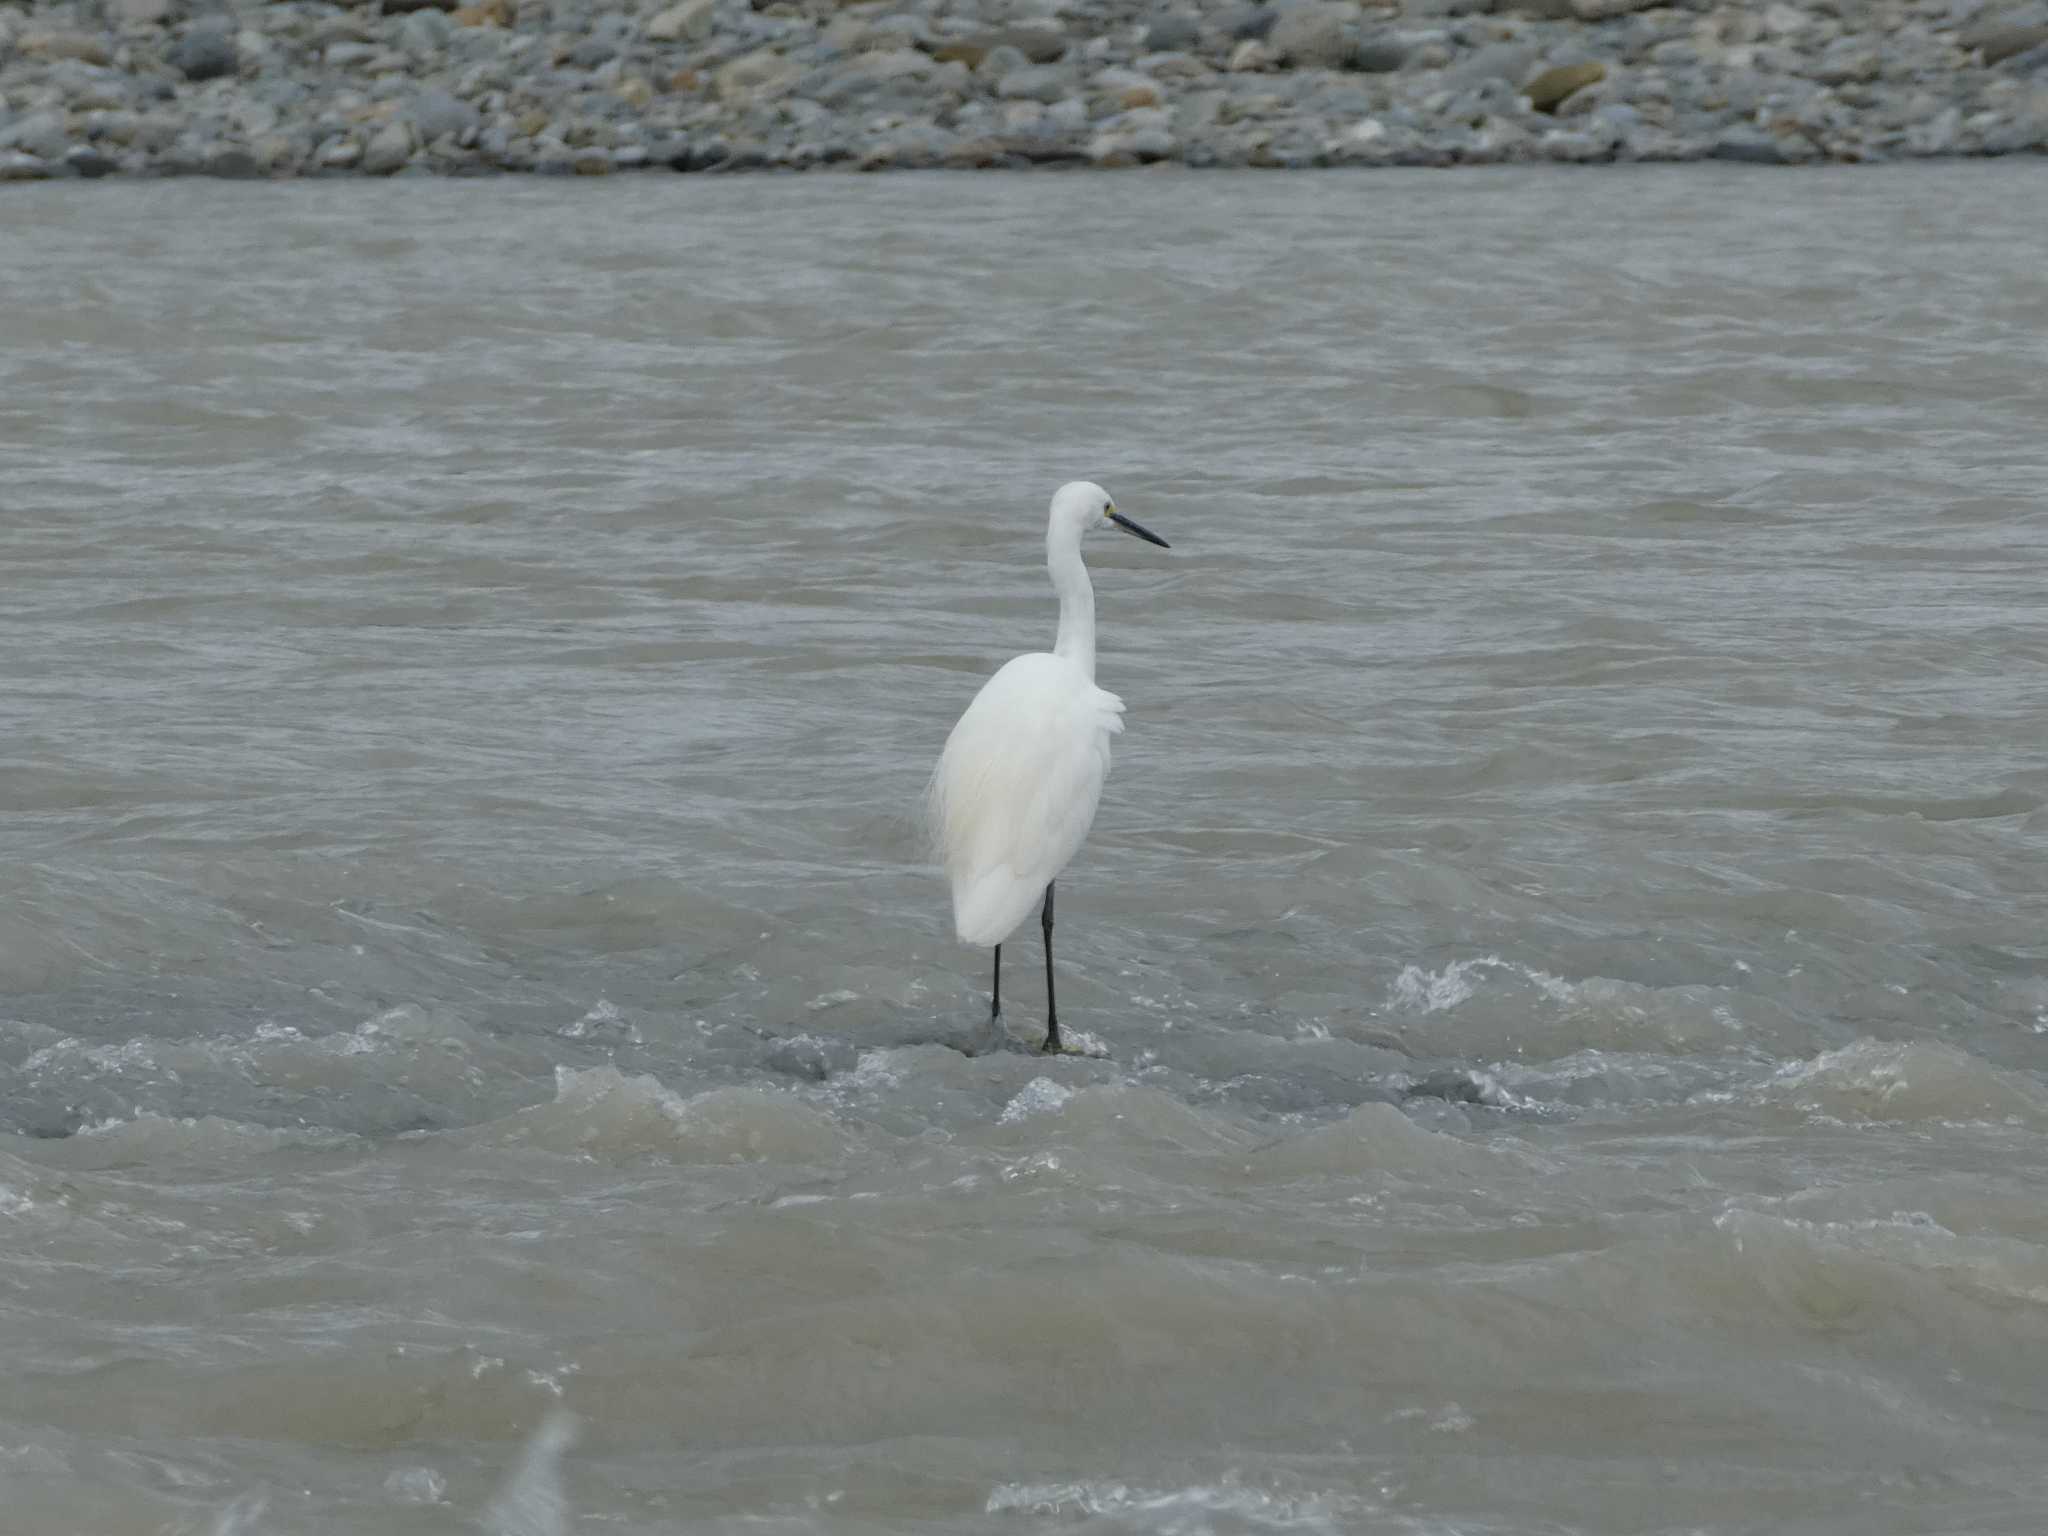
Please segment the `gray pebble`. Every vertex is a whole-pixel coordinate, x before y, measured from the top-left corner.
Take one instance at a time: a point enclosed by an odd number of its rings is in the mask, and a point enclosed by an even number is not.
[[[2048,0],[1406,0],[1398,7],[1355,0],[1152,0],[1144,7],[1082,5],[1079,0],[898,0],[887,15],[816,0],[636,0],[635,7],[594,7],[580,0],[469,0],[485,10],[456,23],[451,1],[55,0],[0,11],[0,150],[11,177],[127,174],[472,173],[489,169],[595,174],[669,163],[691,169],[1025,165],[1073,160],[1275,166],[1719,158],[1754,163],[2036,152],[2048,138]],[[1600,68],[1575,90],[1561,85],[1571,67]]]
[[[28,114],[0,130],[0,150],[21,151],[41,159],[53,159],[63,155],[71,143],[62,112],[51,110]]]
[[[398,46],[417,61],[432,62],[449,44],[454,28],[448,18],[437,9],[421,9],[407,15],[397,31]]]
[[[223,24],[208,23],[191,28],[168,52],[165,60],[189,80],[197,82],[236,74],[239,69],[239,58],[233,33]]]
[[[414,147],[411,127],[401,120],[388,123],[371,136],[362,151],[361,170],[370,175],[389,175],[404,166],[411,157]]]
[[[80,145],[69,150],[64,157],[65,163],[73,173],[84,178],[93,179],[105,176],[118,169],[118,163],[96,148]]]
[[[442,89],[434,88],[423,92],[413,100],[410,116],[415,130],[422,141],[431,142],[447,135],[457,135],[476,129],[481,116],[475,107]]]
[[[1391,73],[1399,70],[1408,62],[1412,49],[1408,43],[1392,33],[1382,33],[1361,41],[1354,51],[1350,62],[1352,68],[1369,73]]]
[[[247,179],[261,175],[261,168],[253,155],[245,148],[238,146],[226,146],[216,148],[204,156],[200,164],[201,174],[226,179]]]
[[[984,79],[998,81],[1015,70],[1029,67],[1029,61],[1023,53],[1014,47],[1003,45],[990,50],[983,58],[975,73]]]
[[[39,157],[16,150],[0,150],[0,182],[44,179],[51,175],[51,166]]]
[[[1270,35],[1279,17],[1279,10],[1274,6],[1253,4],[1235,7],[1222,13],[1218,22],[1220,29],[1235,40],[1263,41]]]
[[[1456,85],[1477,85],[1489,80],[1501,79],[1517,86],[1526,79],[1540,58],[1540,50],[1533,44],[1509,41],[1486,45],[1453,64],[1446,72],[1446,79]]]
[[[1282,64],[1298,68],[1338,69],[1349,65],[1358,43],[1354,22],[1356,11],[1350,6],[1337,4],[1305,4],[1282,12],[1265,41]]]
[[[2015,25],[2008,22],[1998,22],[1973,30],[1966,45],[1974,48],[1986,66],[1994,66],[2004,61],[2030,52],[2048,43],[2048,23],[2029,25]]]
[[[1144,35],[1143,46],[1146,51],[1154,53],[1189,50],[1197,45],[1201,30],[1198,18],[1182,13],[1174,13],[1160,17],[1152,22]]]
[[[1786,157],[1777,139],[1773,136],[1755,128],[1743,127],[1723,135],[1711,148],[1710,158],[1745,163],[1776,165],[1786,163]]]
[[[997,95],[1004,100],[1031,100],[1047,103],[1055,102],[1070,94],[1072,89],[1072,78],[1063,68],[1047,65],[1028,65],[1023,68],[1011,70],[1002,77],[997,86]]]

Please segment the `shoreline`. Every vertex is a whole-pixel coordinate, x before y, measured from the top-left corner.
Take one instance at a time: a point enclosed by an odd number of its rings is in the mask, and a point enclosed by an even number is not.
[[[1643,5],[1636,0],[1411,0],[1397,5],[1208,3],[1177,8],[1107,0],[882,0],[841,9],[822,0],[697,0],[599,7],[570,0],[393,0],[353,7],[292,0],[195,10],[190,0],[82,0],[28,10],[0,3],[0,179],[595,174],[665,169],[699,173],[1180,167],[1274,169],[1629,163],[1851,164],[2048,154],[2048,0],[1817,0]]]

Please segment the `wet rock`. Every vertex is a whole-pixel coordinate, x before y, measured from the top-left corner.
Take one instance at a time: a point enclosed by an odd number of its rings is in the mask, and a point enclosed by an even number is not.
[[[118,169],[118,162],[91,146],[81,145],[71,149],[64,155],[64,162],[75,175],[90,179],[96,179],[110,174]]]
[[[385,125],[373,134],[363,148],[360,162],[362,171],[371,175],[390,175],[402,168],[410,160],[415,146],[411,126],[402,119]]]
[[[15,150],[0,150],[0,182],[45,179],[52,174],[50,165],[38,156]]]
[[[1720,138],[1711,149],[1710,158],[1741,163],[1777,165],[1787,163],[1787,157],[1778,139],[1772,135],[1754,128],[1742,127],[1731,131]]]
[[[1554,113],[1567,98],[1586,87],[1603,80],[1607,73],[1606,65],[1597,60],[1554,67],[1543,71],[1522,88],[1522,93],[1537,111]]]
[[[240,63],[235,37],[226,26],[211,23],[193,27],[173,45],[166,55],[166,62],[189,80],[197,82],[237,74]]]
[[[1494,1107],[1513,1107],[1513,1102],[1490,1076],[1461,1069],[1442,1069],[1413,1078],[1395,1078],[1390,1085],[1401,1100],[1438,1099],[1453,1103]]]
[[[1668,0],[1569,0],[1568,13],[1580,21],[1600,21],[1664,6]]]
[[[199,174],[222,179],[250,179],[262,174],[262,169],[253,154],[245,147],[229,145],[214,148],[202,155],[197,164]]]

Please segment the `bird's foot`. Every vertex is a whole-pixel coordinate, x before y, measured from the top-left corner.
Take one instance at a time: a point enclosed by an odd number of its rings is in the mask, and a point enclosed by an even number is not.
[[[968,1044],[962,1047],[962,1053],[972,1058],[1008,1052],[1020,1052],[1027,1048],[1004,1027],[1002,1016],[998,1013],[990,1017],[984,1030]]]
[[[1108,1059],[1110,1054],[1105,1044],[1097,1038],[1084,1032],[1050,1033],[1040,1048],[1040,1054],[1097,1059]]]

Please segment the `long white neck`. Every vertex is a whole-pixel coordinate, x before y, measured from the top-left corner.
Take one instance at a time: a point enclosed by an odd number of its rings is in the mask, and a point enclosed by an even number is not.
[[[1048,530],[1047,551],[1049,573],[1060,602],[1060,619],[1053,653],[1074,662],[1092,683],[1095,675],[1095,616],[1092,586],[1080,553],[1080,528],[1055,519]]]

